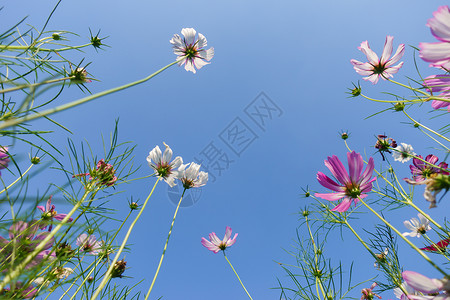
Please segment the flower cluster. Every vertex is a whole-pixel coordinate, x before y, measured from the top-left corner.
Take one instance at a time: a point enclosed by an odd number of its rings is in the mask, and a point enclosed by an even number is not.
[[[163,179],[172,187],[176,185],[175,181],[176,179],[180,180],[184,188],[187,189],[204,186],[208,180],[208,173],[200,171],[200,165],[193,162],[187,164],[183,164],[183,160],[179,155],[172,161],[171,161],[173,153],[170,147],[164,143],[166,148],[163,154],[158,146],[151,150],[147,158],[147,161],[149,165],[161,179]]]
[[[108,186],[113,186],[116,182],[118,178],[115,176],[116,171],[111,164],[107,163],[105,163],[104,159],[101,159],[97,164],[95,168],[91,169],[90,173],[85,173],[73,175],[73,177],[88,176],[90,181],[95,180],[97,186],[101,187],[103,186],[110,187]]]

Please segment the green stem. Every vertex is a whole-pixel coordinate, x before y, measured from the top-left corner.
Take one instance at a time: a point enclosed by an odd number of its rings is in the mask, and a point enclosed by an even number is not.
[[[411,117],[403,110],[403,112],[410,120],[416,124],[417,124],[427,130],[431,132],[445,140],[449,142],[450,142],[450,139],[444,136],[443,136],[435,131],[418,122]]]
[[[171,63],[152,74],[144,78],[121,86],[110,89],[76,100],[69,103],[65,104],[36,113],[32,115],[27,115],[23,117],[10,119],[0,124],[0,129],[10,127],[21,123],[39,118],[46,116],[77,106],[95,99],[126,89],[131,87],[145,82],[149,80],[173,65],[185,57]]]
[[[450,99],[449,98],[445,98],[435,97],[432,96],[427,99],[432,100],[436,100],[446,102],[450,102]]]
[[[28,45],[30,46],[18,46],[4,45],[0,45],[0,50],[10,50],[8,51],[15,50],[29,50],[43,52],[59,52],[82,48],[87,47],[92,45],[92,43],[88,43],[88,44],[81,45],[68,47],[63,48],[55,49],[37,48],[39,47]]]
[[[13,91],[20,90],[26,88],[30,88],[46,84],[59,82],[62,81],[68,80],[74,78],[73,76],[71,77],[67,77],[56,79],[40,82],[32,84],[28,84],[18,85],[14,87],[6,89],[0,90],[0,94],[2,94]],[[5,82],[2,82],[2,84],[5,84]]]
[[[101,291],[105,286],[107,283],[111,278],[111,274],[115,266],[115,264],[123,251],[128,240],[135,225],[139,219],[145,209],[146,206],[156,187],[161,178],[161,176],[159,176],[154,185],[151,191],[145,201],[142,207],[130,226],[114,259],[111,263],[100,284],[93,295],[90,300],[95,300],[99,295]]]
[[[7,187],[0,191],[0,195],[1,194],[12,187],[15,184],[21,179],[22,179],[25,174],[28,173],[33,166],[35,164],[31,164],[29,168],[19,177]]]
[[[170,229],[168,233],[167,239],[164,248],[155,274],[151,284],[147,293],[144,299],[144,300],[148,299],[151,292],[155,283],[157,277],[159,273],[165,254],[168,244],[171,234],[174,224],[177,214],[186,190],[186,188],[185,187],[181,196],[174,214]]]
[[[419,99],[405,100],[385,100],[375,99],[362,94],[361,95],[361,96],[368,100],[375,102],[388,103],[411,103],[420,102],[420,103],[424,102],[428,100],[428,98],[424,100]]]
[[[410,241],[405,237],[392,225],[387,221],[359,197],[358,196],[359,201],[363,204],[374,214],[384,223],[396,233],[401,238],[417,252],[429,263],[434,267],[447,278],[448,274],[432,261],[426,254]]]
[[[250,299],[253,300],[249,293],[242,282],[238,274],[231,263],[227,257],[225,253],[225,251],[223,251],[224,256],[227,261],[235,274],[239,281],[241,285]]]
[[[69,218],[74,214],[84,201],[90,192],[90,190],[95,182],[91,182],[91,184],[87,187],[85,192],[83,196],[66,216],[46,237],[46,238],[42,240],[30,254],[14,269],[5,276],[3,280],[0,284],[0,290],[4,289],[7,284],[19,276],[27,265],[38,255],[56,234],[60,230],[64,224],[68,222]]]
[[[318,260],[317,247],[311,230],[308,219],[308,216],[305,216],[305,221],[306,223],[313,247],[315,259],[315,269],[318,270],[319,268],[318,264]],[[318,291],[318,287],[319,285],[321,290],[324,300],[326,296],[322,282],[318,276],[316,276],[316,280],[315,281],[317,295],[320,299],[319,289]]]
[[[420,93],[426,96],[426,97],[430,97],[431,95],[419,89],[414,88],[410,86],[400,83],[388,78],[387,80],[391,82],[406,88],[412,90],[412,91]]]

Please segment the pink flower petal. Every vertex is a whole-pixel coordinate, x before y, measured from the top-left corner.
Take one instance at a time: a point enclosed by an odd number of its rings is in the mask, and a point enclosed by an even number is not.
[[[437,11],[433,13],[434,18],[429,19],[427,25],[430,29],[432,34],[439,40],[443,42],[450,42],[450,10],[448,6],[440,6]]]
[[[412,287],[417,290],[423,293],[434,293],[438,292],[442,289],[443,285],[444,284],[440,281],[436,279],[431,279],[419,273],[412,271],[404,271],[402,274],[403,279]]]

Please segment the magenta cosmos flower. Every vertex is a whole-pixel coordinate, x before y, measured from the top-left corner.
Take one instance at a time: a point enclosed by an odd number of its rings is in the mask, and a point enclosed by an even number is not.
[[[2,146],[0,146],[0,170],[3,169],[7,168],[10,161],[10,159],[8,153],[8,147]],[[1,176],[1,171],[0,174]]]
[[[51,222],[55,219],[59,221],[63,220],[66,216],[68,214],[58,214],[55,209],[55,205],[52,205],[51,202],[52,197],[51,195],[47,202],[45,208],[42,206],[37,206],[38,209],[42,211],[42,214],[41,218],[46,222],[50,222],[49,229],[47,230],[51,232],[53,224]],[[46,225],[45,224],[44,226],[40,228],[44,229],[48,226]],[[74,219],[70,218],[69,217],[68,222],[70,222]]]
[[[448,6],[442,6],[437,9],[433,14],[433,18],[428,20],[427,25],[430,29],[435,38],[439,40],[439,42],[433,43],[419,43],[420,53],[420,57],[425,61],[430,62],[430,66],[433,67],[441,68],[446,70],[450,70],[450,10]]]
[[[405,46],[403,43],[399,45],[394,55],[390,58],[393,48],[393,36],[387,36],[381,58],[379,58],[375,52],[371,50],[367,41],[362,42],[360,47],[358,47],[366,56],[369,62],[363,63],[354,59],[351,60],[355,70],[359,74],[368,77],[363,77],[364,80],[370,81],[374,84],[376,84],[381,76],[382,80],[386,80],[398,71],[402,66],[404,62],[400,62],[397,66],[392,66],[399,61],[403,55]]]
[[[331,201],[336,201],[342,199],[344,200],[331,211],[346,212],[354,200],[355,205],[359,201],[358,197],[362,199],[366,197],[368,192],[372,190],[372,182],[377,178],[371,178],[374,168],[374,162],[372,156],[369,160],[365,171],[363,172],[364,163],[361,155],[354,151],[347,153],[349,172],[348,174],[342,163],[337,156],[334,155],[324,162],[327,167],[338,181],[338,183],[331,179],[322,172],[317,172],[317,179],[321,185],[335,192],[333,193],[316,193],[315,196]]]
[[[192,28],[183,28],[181,32],[183,36],[183,39],[176,33],[170,41],[173,46],[174,53],[178,56],[177,58],[179,67],[185,63],[185,70],[190,72],[196,73],[196,69],[199,69],[208,64],[214,55],[214,47],[207,50],[202,49],[207,46],[207,41],[205,37],[200,33],[198,33],[198,38],[196,38],[196,31]]]
[[[425,296],[413,295],[408,295],[409,299],[418,300],[429,300],[433,299],[438,300],[450,300],[450,295],[449,297],[450,289],[450,282],[447,278],[441,279],[432,279],[425,276],[419,273],[411,271],[404,271],[402,274],[403,279],[407,282],[407,284],[416,290],[423,293]],[[438,293],[443,290],[446,293]]]
[[[426,247],[420,248],[422,250],[433,252],[445,252],[446,249],[450,242],[450,239],[448,238],[446,239],[444,239],[436,243]]]
[[[202,238],[201,242],[203,246],[204,246],[209,250],[215,252],[213,253],[217,253],[222,250],[223,251],[228,247],[232,246],[236,241],[238,235],[237,232],[231,240],[232,230],[228,225],[226,228],[226,232],[224,237],[221,241],[214,232],[210,233],[209,236],[209,241],[203,237]]]
[[[445,98],[450,100],[450,75],[433,75],[424,79],[424,85],[428,91],[438,95],[437,96],[441,98]],[[435,100],[433,100],[431,105],[433,109],[438,109],[446,107],[450,113],[450,102]]]
[[[416,182],[420,182],[425,180],[429,178],[434,174],[438,174],[449,175],[449,172],[440,169],[447,169],[449,165],[445,162],[442,162],[437,165],[439,159],[436,155],[429,154],[425,159],[426,163],[422,161],[423,157],[420,155],[416,158],[413,159],[413,165],[410,165],[410,169],[413,176],[413,178]],[[436,165],[440,168],[433,167],[433,165]]]
[[[48,236],[49,232],[44,232],[36,234],[39,228],[38,221],[33,221],[29,223],[21,221],[18,221],[9,228],[9,235],[10,241],[0,236],[0,260],[3,264],[3,268],[10,265],[9,261],[15,255],[15,262],[19,262],[26,258],[30,253],[34,251],[37,246]],[[54,242],[54,238],[51,238],[44,246],[42,251],[29,263],[24,267],[27,269],[31,268],[41,263],[44,259],[55,257],[55,253],[50,251]]]

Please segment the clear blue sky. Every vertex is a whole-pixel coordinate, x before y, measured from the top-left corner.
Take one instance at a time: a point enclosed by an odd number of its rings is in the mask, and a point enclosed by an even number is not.
[[[351,57],[365,62],[365,56],[356,48],[366,39],[377,53],[381,53],[386,35],[394,35],[394,49],[401,43],[417,46],[422,41],[434,41],[425,24],[442,1],[280,1],[159,1],[80,1],[62,1],[47,29],[74,31],[82,36],[73,40],[84,44],[89,36],[89,27],[94,32],[101,28],[101,36],[109,36],[104,42],[112,47],[97,53],[92,49],[85,51],[86,61],[92,61],[88,71],[101,81],[89,84],[90,91],[96,92],[141,78],[175,60],[168,40],[184,27],[193,27],[207,37],[209,46],[215,47],[215,58],[195,75],[175,66],[143,85],[53,116],[74,132],[70,137],[76,141],[88,140],[100,154],[99,136],[112,130],[116,118],[120,117],[119,139],[136,143],[135,163],[142,166],[137,175],[150,174],[145,159],[152,148],[165,142],[186,161],[193,161],[211,141],[233,161],[223,173],[204,187],[197,203],[180,211],[152,298],[175,299],[245,299],[245,295],[221,254],[210,253],[200,243],[201,238],[214,230],[221,238],[227,225],[240,235],[228,254],[255,300],[278,299],[277,277],[287,283],[288,279],[275,261],[294,263],[293,258],[282,249],[291,250],[299,223],[297,214],[308,202],[300,197],[302,186],[324,191],[315,180],[317,170],[325,172],[324,159],[332,153],[344,158],[346,150],[338,135],[339,130],[348,129],[351,133],[350,144],[356,151],[373,155],[374,135],[385,133],[402,142],[410,143],[424,156],[432,152],[432,145],[396,114],[389,113],[367,120],[363,118],[385,107],[358,99],[346,99],[346,88],[360,80],[364,90],[373,95],[383,90],[406,93],[382,81],[376,86],[362,81],[350,64]],[[126,256],[128,269],[123,283],[131,285],[146,277],[140,288],[146,292],[156,268],[175,207],[168,197],[167,187],[161,183],[130,241],[131,250]],[[355,259],[356,277],[361,281],[377,275],[372,258],[347,234],[343,241],[336,238],[328,246],[328,253],[336,262],[340,260],[348,266]],[[3,29],[29,14],[28,23],[41,26],[56,1],[9,1],[1,12]],[[221,140],[221,133],[233,122],[243,122],[252,130],[254,141],[237,155]],[[279,107],[262,128],[249,118],[245,110],[262,91]],[[122,214],[127,213],[127,198],[144,199],[153,184],[151,180],[137,182],[122,188],[127,191],[108,205]],[[406,48],[404,68],[393,78],[406,82],[405,75],[415,76],[411,47]],[[407,269],[418,270],[417,255],[405,250],[401,260]],[[398,216],[398,212],[386,213],[397,227],[403,229],[402,220],[415,216],[412,211]],[[60,101],[68,101],[84,95],[76,88],[71,88]],[[356,222],[358,228],[373,229],[375,218]],[[53,137],[54,142],[66,146],[66,134]],[[421,120],[427,120],[430,107],[424,105]],[[418,60],[426,75],[431,75],[424,62]],[[43,123],[44,128],[56,130],[52,124]],[[394,298],[393,294],[384,293],[383,298]],[[380,156],[376,156],[376,166],[381,164]],[[448,210],[448,203],[440,206]],[[420,202],[422,190],[417,193]]]

